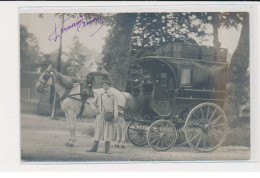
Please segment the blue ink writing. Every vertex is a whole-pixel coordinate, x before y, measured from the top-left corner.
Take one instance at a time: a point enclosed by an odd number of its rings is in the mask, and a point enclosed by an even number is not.
[[[65,22],[69,20],[73,16],[69,16],[71,17],[66,18],[63,23],[62,23],[57,26],[55,22],[55,27],[53,32],[51,33],[49,37],[49,41],[53,41],[54,39],[55,43],[63,32],[64,33],[68,31],[73,28],[76,28],[79,33],[81,28],[83,28],[83,30],[86,26],[90,25],[95,22],[100,22],[101,24],[101,26],[92,34],[89,36],[91,37],[97,33],[103,26],[104,23],[101,16],[99,17],[94,17],[92,20],[86,21],[83,20],[83,16],[80,16],[80,19],[75,22],[74,22],[67,26],[62,28],[62,25],[66,23]],[[60,33],[57,32],[61,31],[60,32]]]

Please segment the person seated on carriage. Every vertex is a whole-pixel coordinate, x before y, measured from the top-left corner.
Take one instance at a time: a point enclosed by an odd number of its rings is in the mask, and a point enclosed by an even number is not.
[[[91,149],[87,150],[87,152],[97,152],[98,146],[100,140],[104,140],[105,142],[105,153],[110,153],[110,142],[112,141],[114,129],[114,122],[117,122],[118,118],[118,106],[116,98],[110,90],[111,82],[108,80],[103,80],[102,82],[102,86],[103,90],[96,98],[96,102],[95,102],[98,109],[95,124],[94,137],[94,141],[92,146]]]

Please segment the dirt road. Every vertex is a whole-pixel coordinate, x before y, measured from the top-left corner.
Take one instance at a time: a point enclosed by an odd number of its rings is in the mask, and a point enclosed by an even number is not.
[[[76,161],[74,162],[99,161],[178,161],[201,160],[245,160],[250,159],[250,149],[247,147],[221,147],[214,151],[209,153],[204,153],[198,152],[188,147],[174,147],[167,151],[163,152],[159,152],[152,149],[147,146],[143,147],[136,147],[129,143],[126,145],[126,149],[119,149],[111,148],[111,154],[104,154],[104,143],[101,142],[97,153],[89,153],[85,150],[90,147],[92,142],[92,137],[85,134],[84,131],[88,128],[92,128],[93,121],[85,122],[78,122],[77,127],[77,140],[75,146],[70,148],[63,146],[68,137],[67,123],[63,120],[51,120],[47,117],[38,116],[38,115],[21,114],[21,157],[22,161],[35,161],[40,162],[44,161],[51,162]]]

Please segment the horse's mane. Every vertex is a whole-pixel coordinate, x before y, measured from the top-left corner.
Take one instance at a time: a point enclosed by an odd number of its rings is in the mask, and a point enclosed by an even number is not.
[[[66,76],[58,72],[55,72],[56,76],[55,74],[56,78],[55,76],[57,82],[59,82],[59,84],[63,87],[67,89],[69,89],[73,88],[73,83],[77,83],[79,81],[75,78],[70,76]]]

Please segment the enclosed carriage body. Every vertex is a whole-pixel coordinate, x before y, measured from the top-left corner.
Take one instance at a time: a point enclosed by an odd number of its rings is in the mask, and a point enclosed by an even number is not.
[[[177,117],[186,109],[195,104],[206,102],[210,102],[215,103],[221,107],[223,107],[225,96],[227,70],[228,66],[227,63],[201,60],[178,58],[170,57],[148,56],[133,61],[134,63],[139,65],[150,74],[153,84],[153,91],[150,98],[146,96],[151,108],[160,115],[164,116],[170,114]]]
[[[192,59],[183,57],[187,54],[180,51],[171,57],[159,56],[147,56],[134,60],[133,63],[138,65],[149,74],[153,84],[153,89],[150,95],[141,95],[135,96],[139,104],[140,114],[143,110],[146,117],[141,117],[129,124],[127,130],[129,140],[135,145],[142,146],[148,143],[150,147],[160,151],[168,150],[171,146],[188,144],[197,150],[205,152],[214,150],[223,143],[227,132],[227,119],[225,114],[222,109],[224,104],[226,87],[228,64],[223,60],[213,60],[217,58],[205,58],[204,54],[199,58]],[[193,52],[188,55],[193,56]]]

